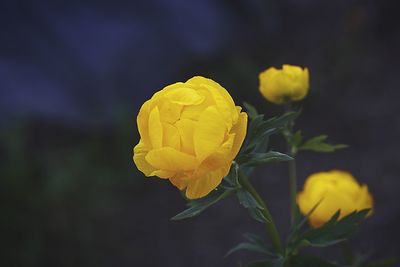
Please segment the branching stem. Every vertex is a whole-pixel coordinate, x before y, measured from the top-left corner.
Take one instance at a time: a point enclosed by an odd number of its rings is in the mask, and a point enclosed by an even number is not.
[[[243,173],[239,172],[239,179],[240,183],[246,191],[250,193],[253,197],[263,209],[261,211],[264,216],[268,221],[265,222],[266,230],[269,236],[270,237],[274,248],[277,252],[282,253],[282,246],[280,237],[270,212],[266,204],[253,186],[250,182],[249,180]]]

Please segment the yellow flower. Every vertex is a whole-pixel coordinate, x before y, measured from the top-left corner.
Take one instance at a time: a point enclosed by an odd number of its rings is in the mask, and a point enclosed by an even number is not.
[[[350,173],[338,170],[331,170],[333,171],[315,173],[309,176],[306,181],[302,192],[298,193],[297,200],[301,213],[305,215],[319,202],[320,203],[311,215],[309,219],[310,223],[313,227],[319,227],[325,223],[340,209],[340,219],[356,210],[360,210],[369,208],[373,209],[373,198],[365,184],[360,185],[354,177]]]
[[[167,86],[153,95],[151,99],[145,102],[140,109],[137,119],[138,128],[141,138],[139,142],[134,149],[134,161],[139,170],[147,176],[156,176],[166,179],[181,190],[186,189],[186,196],[190,199],[200,198],[208,194],[220,184],[222,180],[228,173],[233,160],[238,153],[245,137],[247,128],[247,114],[241,111],[241,107],[236,106],[230,95],[222,86],[210,79],[196,76],[184,83],[180,82]]]
[[[273,103],[278,104],[282,104],[288,101],[298,101],[303,99],[307,95],[309,87],[309,72],[307,68],[302,69],[301,67],[289,65],[283,65],[283,69],[277,69],[273,67],[269,68],[263,72],[259,74],[259,89],[262,95],[268,100]]]

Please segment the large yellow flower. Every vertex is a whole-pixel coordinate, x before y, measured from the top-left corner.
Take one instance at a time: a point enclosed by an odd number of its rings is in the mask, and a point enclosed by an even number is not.
[[[190,199],[200,198],[208,194],[220,184],[224,176],[228,174],[232,161],[238,153],[245,137],[247,126],[247,114],[241,111],[241,107],[236,106],[228,92],[221,86],[212,80],[197,75],[184,83],[180,82],[168,86],[153,95],[151,99],[143,103],[137,118],[138,129],[141,137],[139,142],[134,149],[134,161],[139,170],[147,176],[156,176],[166,179],[181,190],[186,189],[186,196]]]
[[[309,72],[307,68],[303,69],[301,67],[288,65],[283,65],[283,69],[278,69],[271,67],[259,74],[259,89],[262,95],[269,101],[276,104],[282,104],[288,101],[298,101],[303,99],[307,95],[309,87]]]
[[[297,200],[301,213],[305,215],[318,203],[320,203],[310,216],[309,220],[311,225],[314,227],[319,227],[325,223],[340,209],[340,215],[339,219],[351,213],[356,210],[360,210],[369,208],[373,209],[373,198],[366,185],[360,185],[350,173],[333,169],[332,171],[315,173],[309,176],[306,181],[302,192],[298,193]]]

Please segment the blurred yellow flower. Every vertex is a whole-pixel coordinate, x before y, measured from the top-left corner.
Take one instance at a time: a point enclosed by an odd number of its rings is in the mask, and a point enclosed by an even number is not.
[[[337,170],[331,170],[333,171],[315,173],[309,176],[306,181],[302,192],[298,193],[297,200],[301,213],[305,215],[318,203],[321,202],[309,217],[310,224],[314,227],[319,227],[325,223],[340,209],[340,215],[339,219],[347,215],[356,210],[360,210],[369,208],[373,209],[373,198],[365,184],[360,185],[354,177],[348,172]],[[369,215],[373,212],[371,211]]]
[[[267,69],[259,74],[259,89],[262,95],[269,101],[276,104],[282,104],[288,101],[298,101],[303,99],[307,95],[309,87],[309,72],[307,68],[302,69],[301,67],[289,65],[283,65],[282,69],[277,69],[273,67]]]
[[[157,176],[164,179],[169,179],[171,183],[181,190],[186,189],[186,196],[190,199],[200,198],[208,194],[220,184],[222,180],[228,173],[233,160],[239,152],[245,137],[247,128],[247,114],[241,111],[241,107],[236,106],[228,92],[220,85],[214,81],[197,75],[184,83],[180,82],[167,86],[160,91],[155,93],[150,100],[146,101],[142,106],[137,117],[137,124],[141,139],[134,149],[134,161],[139,170],[147,176]]]

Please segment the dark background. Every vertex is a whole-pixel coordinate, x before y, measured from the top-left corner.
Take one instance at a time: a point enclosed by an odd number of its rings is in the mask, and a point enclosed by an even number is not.
[[[223,254],[241,240],[241,234],[246,232],[263,233],[263,226],[251,219],[235,198],[226,199],[193,220],[173,222],[168,219],[185,208],[185,202],[175,188],[159,178],[145,178],[132,163],[132,148],[138,141],[135,119],[140,105],[156,91],[173,82],[186,80],[195,74],[213,78],[229,90],[238,105],[247,100],[269,116],[280,114],[282,108],[265,102],[258,93],[258,73],[269,66],[279,66],[284,63],[307,66],[311,74],[311,92],[303,103],[304,113],[295,126],[307,137],[327,133],[333,143],[346,143],[351,147],[333,154],[302,153],[298,160],[299,185],[310,173],[337,168],[350,171],[363,183],[367,183],[376,200],[375,214],[365,222],[351,244],[361,252],[370,252],[375,259],[399,255],[400,223],[399,170],[400,126],[399,49],[400,45],[399,0],[356,1],[282,0],[213,1],[155,0],[120,2],[70,0],[65,2],[3,1],[0,5],[0,141],[0,266],[233,266],[238,260],[255,259],[259,256],[240,253],[224,259]],[[289,220],[286,169],[285,163],[261,167],[252,179],[267,201],[282,233],[286,234]],[[335,258],[338,248],[316,251],[328,258]],[[283,151],[278,137],[276,150]]]

